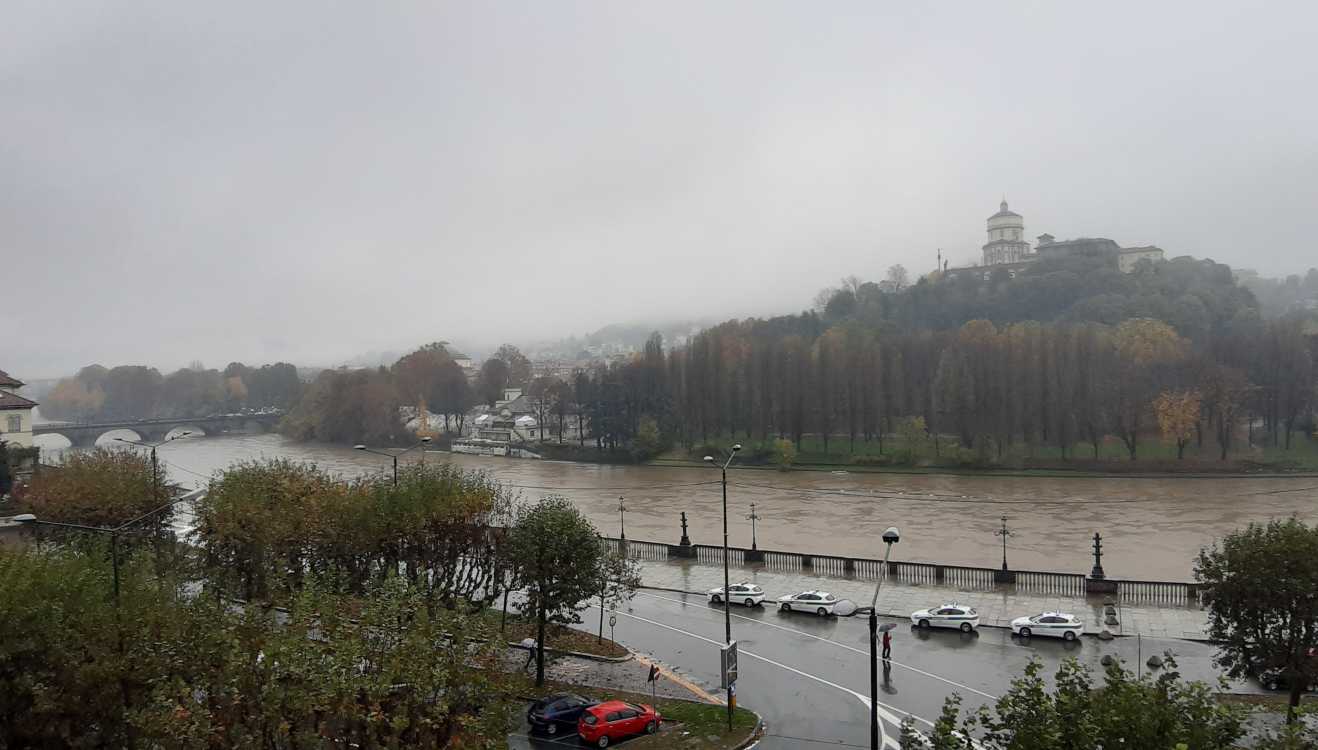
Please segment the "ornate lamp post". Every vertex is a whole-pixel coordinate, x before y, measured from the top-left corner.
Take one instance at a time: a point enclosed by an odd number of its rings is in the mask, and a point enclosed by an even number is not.
[[[1001,570],[995,576],[995,581],[1001,583],[1009,583],[1014,580],[1014,576],[1009,570],[1007,560],[1007,539],[1016,533],[1008,529],[1007,524],[1008,519],[1005,515],[1001,517],[1001,528],[994,531],[994,535],[1002,537],[1002,545],[1003,553]]]
[[[620,515],[620,539],[625,541],[625,514],[628,510],[625,506],[624,501],[624,497],[620,495],[617,509]]]
[[[757,504],[751,502],[750,506],[751,512],[745,517],[752,521],[752,551],[758,551],[756,536],[756,521],[760,518],[757,514],[755,509]]]

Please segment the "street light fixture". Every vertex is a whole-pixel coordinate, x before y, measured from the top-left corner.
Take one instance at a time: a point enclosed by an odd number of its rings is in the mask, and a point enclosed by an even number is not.
[[[752,551],[758,551],[756,535],[756,521],[761,518],[756,512],[756,503],[750,503],[750,512],[746,517],[747,519],[752,521]]]
[[[13,517],[14,521],[27,525],[47,526],[106,534],[110,534],[113,577],[113,593],[116,609],[120,599],[120,571],[118,548],[118,538],[123,531],[179,503],[189,499],[190,495],[185,495],[115,527],[100,527],[71,523],[40,520],[36,515],[29,513],[21,514]]]
[[[416,444],[395,453],[373,450],[362,444],[353,445],[355,450],[391,458],[392,462],[393,476],[393,486],[396,487],[398,483],[398,457],[412,450],[423,447],[431,442],[431,437],[428,436],[420,438],[420,442]],[[422,454],[424,460],[424,450]]]
[[[1001,524],[1001,528],[993,533],[1002,538],[1002,549],[1003,551],[1001,572],[1005,573],[1008,571],[1007,556],[1007,538],[1015,533],[1009,529],[1007,525],[1008,517],[1004,515],[1000,517]]]
[[[159,467],[157,455],[157,448],[175,440],[182,439],[192,434],[191,431],[182,431],[163,440],[153,443],[140,440],[135,441],[122,438],[114,438],[115,441],[138,447],[150,448],[152,465],[152,480],[153,498],[158,498],[160,490],[159,483]]]
[[[727,471],[728,467],[737,454],[742,448],[741,444],[734,444],[727,459],[721,466],[722,478],[723,553],[723,561],[725,582],[722,598],[724,607],[725,623],[725,643],[730,646],[732,642],[731,631],[729,590],[730,586],[729,568],[728,533],[727,491]],[[733,694],[734,686],[730,680],[727,687],[728,719],[729,731],[732,727],[734,706]],[[704,461],[711,464],[716,464],[714,457],[706,455]]]
[[[889,559],[892,545],[900,541],[900,530],[896,527],[890,527],[881,534],[886,547],[883,566],[877,581],[869,615],[869,629],[871,662],[870,679],[870,720],[871,750],[879,750],[879,730],[877,706],[877,688],[878,654],[876,649],[878,628],[877,615],[877,602],[883,578],[887,576]]]
[[[625,514],[628,510],[624,503],[625,498],[623,496],[619,496],[619,503],[617,509],[620,515],[620,539],[625,541]]]

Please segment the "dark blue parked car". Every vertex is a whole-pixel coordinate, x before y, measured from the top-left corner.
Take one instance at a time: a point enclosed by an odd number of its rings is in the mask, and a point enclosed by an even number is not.
[[[572,733],[576,731],[578,721],[584,709],[598,702],[574,694],[562,693],[547,696],[532,704],[527,715],[527,719],[533,731],[540,731],[550,735],[555,735],[565,728]]]

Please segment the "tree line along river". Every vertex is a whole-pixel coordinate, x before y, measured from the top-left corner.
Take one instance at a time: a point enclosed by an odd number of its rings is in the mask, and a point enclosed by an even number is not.
[[[729,471],[730,545],[751,546],[750,504],[755,503],[757,543],[763,549],[863,557],[882,556],[881,532],[891,524],[901,527],[902,538],[893,559],[991,567],[1001,565],[1001,515],[1009,518],[1008,563],[1015,569],[1087,573],[1092,565],[1092,534],[1104,535],[1104,567],[1109,576],[1141,580],[1191,580],[1193,560],[1201,546],[1250,521],[1294,515],[1310,523],[1318,519],[1318,478],[1210,478],[1028,477],[735,469]],[[627,538],[677,544],[681,533],[679,514],[685,510],[693,543],[721,544],[721,492],[718,469],[703,467],[618,466],[471,456],[431,451],[424,460],[452,462],[465,468],[483,471],[532,500],[547,493],[569,496],[607,537],[619,535],[619,497],[624,504]],[[158,452],[171,480],[188,487],[201,486],[211,475],[237,461],[268,458],[308,461],[345,476],[390,469],[390,459],[335,445],[295,442],[274,434],[186,438],[162,446]],[[58,460],[58,452],[48,449],[48,460]],[[415,451],[403,460],[422,460]]]

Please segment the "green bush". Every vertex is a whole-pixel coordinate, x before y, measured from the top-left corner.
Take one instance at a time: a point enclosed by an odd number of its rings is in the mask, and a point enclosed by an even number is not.
[[[188,598],[184,580],[158,576],[131,554],[123,563],[119,608],[110,597],[110,569],[103,556],[81,555],[67,548],[41,551],[0,548],[0,727],[0,747],[288,748],[329,746],[506,747],[508,696],[496,665],[499,641],[481,619],[428,605],[425,589],[397,576],[372,587],[362,599],[307,588],[282,612],[254,606],[240,608],[211,596]]]
[[[790,469],[797,459],[797,452],[796,447],[790,440],[784,439],[780,439],[774,442],[774,461],[780,470],[784,471]]]

